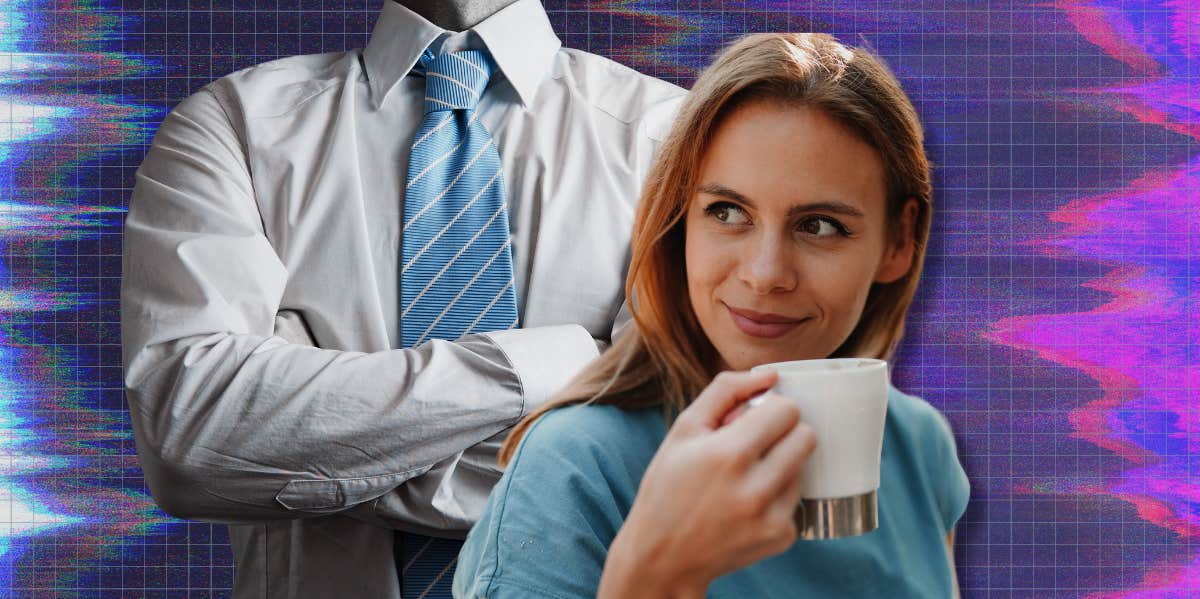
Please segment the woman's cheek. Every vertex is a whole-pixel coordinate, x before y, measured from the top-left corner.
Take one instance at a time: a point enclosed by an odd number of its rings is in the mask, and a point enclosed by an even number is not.
[[[855,327],[860,319],[871,284],[871,275],[859,260],[844,260],[831,264],[832,268],[825,269],[824,284],[818,283],[813,286],[813,292],[819,304],[830,317],[831,330],[848,335]]]

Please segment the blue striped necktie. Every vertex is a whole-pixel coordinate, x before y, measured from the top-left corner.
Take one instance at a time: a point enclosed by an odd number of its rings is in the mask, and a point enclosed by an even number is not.
[[[402,238],[401,307],[401,336],[403,347],[415,347],[431,339],[457,339],[467,334],[515,328],[518,318],[513,280],[509,228],[499,155],[486,128],[476,118],[475,108],[496,66],[486,52],[471,50],[435,56],[427,49],[416,72],[426,75],[424,119],[414,138],[407,175]],[[462,542],[401,533],[396,540],[403,545],[399,555],[404,599],[449,597],[454,563]]]

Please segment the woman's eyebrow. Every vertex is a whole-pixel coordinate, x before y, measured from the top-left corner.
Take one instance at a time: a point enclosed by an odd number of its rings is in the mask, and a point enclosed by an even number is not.
[[[789,216],[807,212],[826,212],[853,217],[863,217],[864,213],[858,208],[847,203],[839,201],[821,201],[793,206],[788,210]],[[699,192],[701,193],[723,197],[742,203],[752,208],[756,207],[754,202],[741,193],[717,183],[709,183],[700,187]]]
[[[716,183],[707,183],[700,188],[698,192],[728,198],[748,205],[754,208],[754,204],[749,198],[734,190]]]

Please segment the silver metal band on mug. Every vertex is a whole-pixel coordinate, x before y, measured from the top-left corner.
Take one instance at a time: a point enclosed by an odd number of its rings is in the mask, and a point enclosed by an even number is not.
[[[875,530],[878,526],[877,499],[877,490],[859,495],[840,498],[802,499],[795,516],[800,538],[807,540],[829,539],[860,535]]]

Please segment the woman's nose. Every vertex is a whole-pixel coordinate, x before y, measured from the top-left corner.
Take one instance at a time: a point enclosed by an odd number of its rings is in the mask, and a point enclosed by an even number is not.
[[[798,276],[790,251],[791,247],[789,241],[779,236],[765,235],[750,243],[739,267],[739,278],[757,294],[764,295],[774,292],[792,290],[797,286]]]

